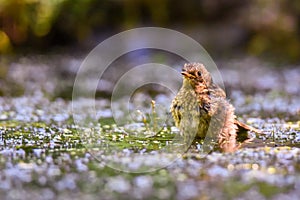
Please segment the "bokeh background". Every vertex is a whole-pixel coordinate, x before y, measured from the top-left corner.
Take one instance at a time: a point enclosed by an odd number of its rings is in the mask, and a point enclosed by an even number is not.
[[[174,199],[186,200],[195,199],[249,199],[264,200],[299,199],[300,193],[300,66],[300,0],[106,0],[0,0],[0,199],[65,199]],[[244,148],[232,154],[213,152],[204,158],[194,147],[171,165],[151,173],[135,174],[123,173],[107,166],[106,160],[114,159],[119,167],[128,167],[131,171],[160,166],[171,160],[162,150],[171,146],[177,129],[172,126],[163,128],[155,137],[147,137],[149,130],[155,130],[167,115],[161,105],[169,109],[168,100],[176,94],[168,95],[169,89],[156,84],[139,87],[131,97],[128,106],[141,112],[132,112],[141,119],[120,127],[115,121],[111,111],[111,93],[120,77],[130,69],[145,63],[157,63],[164,64],[180,71],[184,61],[170,52],[149,49],[131,52],[117,59],[107,68],[98,85],[95,104],[99,123],[91,124],[92,128],[74,126],[73,113],[74,104],[79,110],[79,116],[85,123],[95,118],[95,109],[88,109],[92,103],[91,99],[72,99],[74,81],[78,70],[85,57],[96,45],[115,34],[129,29],[145,26],[159,26],[179,31],[198,41],[208,52],[216,63],[223,79],[228,99],[234,105],[236,114],[239,120],[262,130],[266,134],[258,136],[249,148]],[[93,153],[104,159],[96,160],[87,147],[91,144],[101,144]],[[118,110],[122,111],[127,105],[117,104]],[[150,122],[157,116],[158,123]],[[156,105],[151,104],[152,99],[156,101]],[[151,116],[146,121],[144,116]],[[146,137],[139,137],[141,132]]]
[[[178,0],[71,0],[52,0],[48,1],[36,0],[0,0],[0,54],[14,54],[18,53],[25,54],[29,52],[56,52],[57,48],[75,46],[79,50],[92,47],[111,35],[127,29],[145,26],[159,26],[178,30],[192,37],[202,44],[213,56],[235,57],[243,54],[262,57],[277,63],[295,63],[300,61],[300,2],[296,0],[247,0],[243,1],[237,0],[220,0],[216,1],[206,0],[190,0],[185,2]]]

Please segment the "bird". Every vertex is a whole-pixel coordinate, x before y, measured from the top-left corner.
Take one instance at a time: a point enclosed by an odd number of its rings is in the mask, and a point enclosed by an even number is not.
[[[242,144],[250,142],[252,138],[248,137],[248,130],[257,133],[261,133],[261,131],[242,122],[238,121],[234,111],[235,109],[226,97],[226,92],[214,82],[210,73],[202,63],[186,63],[183,67],[181,73],[183,76],[183,83],[177,94],[172,101],[170,109],[176,127],[179,128],[181,134],[183,135],[184,141],[189,147],[193,142],[202,139],[209,138],[215,142],[213,149],[217,149],[223,152],[234,152],[240,148],[241,148]]]

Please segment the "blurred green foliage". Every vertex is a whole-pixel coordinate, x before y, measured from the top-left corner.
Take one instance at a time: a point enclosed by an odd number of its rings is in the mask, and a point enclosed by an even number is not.
[[[205,0],[192,0],[185,2],[177,0],[46,0],[0,0],[0,53],[8,53],[20,47],[41,48],[70,44],[84,44],[89,38],[97,36],[104,37],[112,33],[130,28],[145,26],[159,26],[184,30],[205,28],[214,29],[215,33],[224,36],[224,40],[229,36],[217,27],[221,24],[229,29],[233,25],[241,30],[242,36],[236,38],[238,46],[234,47],[254,55],[264,55],[270,57],[280,57],[292,62],[300,60],[300,1],[294,0],[247,0],[243,1],[237,0],[221,0],[217,1]],[[223,45],[218,43],[213,45]]]
[[[255,0],[249,8],[249,15],[245,19],[245,23],[247,23],[246,29],[247,29],[251,32],[251,36],[248,42],[248,49],[250,53],[257,55],[263,54],[269,56],[269,57],[276,56],[282,57],[290,60],[291,61],[295,61],[300,60],[300,1],[275,0],[271,1],[265,0]]]

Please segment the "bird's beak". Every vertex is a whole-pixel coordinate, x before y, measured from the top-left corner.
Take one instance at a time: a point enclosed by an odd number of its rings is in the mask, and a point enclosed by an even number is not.
[[[181,72],[181,73],[183,76],[188,78],[192,76],[188,73],[189,72],[183,71]]]
[[[185,76],[188,76],[188,73],[186,71],[182,71],[181,74]]]

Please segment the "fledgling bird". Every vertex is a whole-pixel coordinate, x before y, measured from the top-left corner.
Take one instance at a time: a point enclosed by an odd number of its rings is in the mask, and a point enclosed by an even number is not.
[[[215,138],[218,148],[224,152],[233,152],[240,148],[242,143],[251,140],[251,139],[247,137],[247,131],[252,131],[260,134],[260,131],[237,120],[234,112],[234,108],[226,98],[226,95],[223,89],[213,82],[212,77],[203,64],[199,63],[190,63],[184,65],[181,73],[183,76],[183,84],[177,95],[175,97],[172,102],[170,110],[176,125],[181,131],[186,143],[190,143],[198,138],[203,139],[207,136]]]

